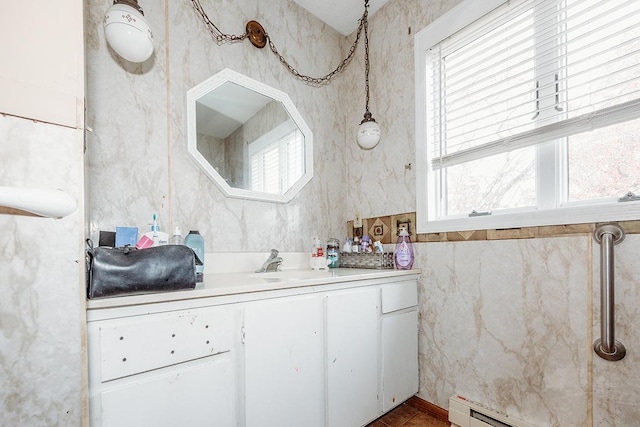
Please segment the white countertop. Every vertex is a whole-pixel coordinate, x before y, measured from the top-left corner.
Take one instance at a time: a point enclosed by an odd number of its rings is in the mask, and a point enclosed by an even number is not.
[[[343,283],[364,280],[390,278],[420,274],[420,270],[390,270],[337,268],[324,270],[298,269],[293,269],[270,273],[235,272],[231,273],[213,273],[204,275],[204,282],[197,284],[195,289],[190,290],[101,298],[87,301],[87,309],[91,310],[196,299],[202,298],[219,297],[296,288],[300,288]]]

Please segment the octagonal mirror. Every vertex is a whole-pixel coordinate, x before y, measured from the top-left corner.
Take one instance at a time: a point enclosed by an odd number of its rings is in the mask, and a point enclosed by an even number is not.
[[[309,128],[287,94],[229,69],[225,69],[187,91],[187,129],[188,153],[195,162],[227,196],[231,197],[284,203],[289,202],[313,177],[313,136]]]

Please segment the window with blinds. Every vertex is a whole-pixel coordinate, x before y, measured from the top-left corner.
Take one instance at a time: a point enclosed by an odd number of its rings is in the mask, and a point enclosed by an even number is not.
[[[269,133],[267,137],[249,144],[249,152],[251,168],[251,190],[270,193],[283,194],[305,173],[304,166],[304,137],[298,128],[291,122],[280,126],[275,130]]]
[[[640,192],[640,0],[539,0],[487,1],[482,10],[467,0],[416,36],[417,113],[418,185],[418,213],[425,230],[477,228],[484,224],[494,227],[586,222],[640,217],[638,206],[620,207],[618,199],[631,192]],[[450,34],[442,34],[442,29],[450,29]],[[433,226],[442,220],[445,226]],[[602,204],[613,205],[603,210]]]

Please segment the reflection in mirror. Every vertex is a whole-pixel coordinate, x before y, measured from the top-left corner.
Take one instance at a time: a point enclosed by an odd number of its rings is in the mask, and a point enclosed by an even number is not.
[[[228,196],[287,203],[312,177],[312,134],[286,94],[230,70],[224,70],[215,76],[192,89],[188,93],[188,141],[189,153],[196,162]]]

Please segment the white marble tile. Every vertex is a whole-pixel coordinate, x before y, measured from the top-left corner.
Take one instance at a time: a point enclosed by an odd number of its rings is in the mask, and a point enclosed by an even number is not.
[[[615,292],[615,338],[623,344],[627,351],[625,358],[619,361],[607,361],[593,353],[593,412],[594,426],[604,426],[619,427],[637,425],[640,421],[640,357],[640,295],[640,261],[637,256],[640,245],[640,235],[628,235],[623,241],[614,246],[614,258],[615,272],[614,276]],[[600,245],[594,244],[593,251],[594,263],[593,284],[594,282],[593,302],[594,316],[593,321],[594,339],[600,338]]]
[[[588,258],[586,238],[557,238],[550,239],[420,244],[418,263],[423,270],[420,292],[420,396],[446,408],[449,395],[460,394],[536,425],[585,426],[587,412],[587,382],[588,294],[586,265]]]
[[[80,425],[82,417],[82,391],[83,363],[85,355],[83,316],[83,249],[82,162],[82,143],[76,130],[17,118],[0,116],[0,157],[3,161],[0,170],[0,186],[59,188],[79,200],[79,210],[62,219],[53,219],[27,215],[13,215],[0,210],[0,293],[0,426],[45,426]]]

